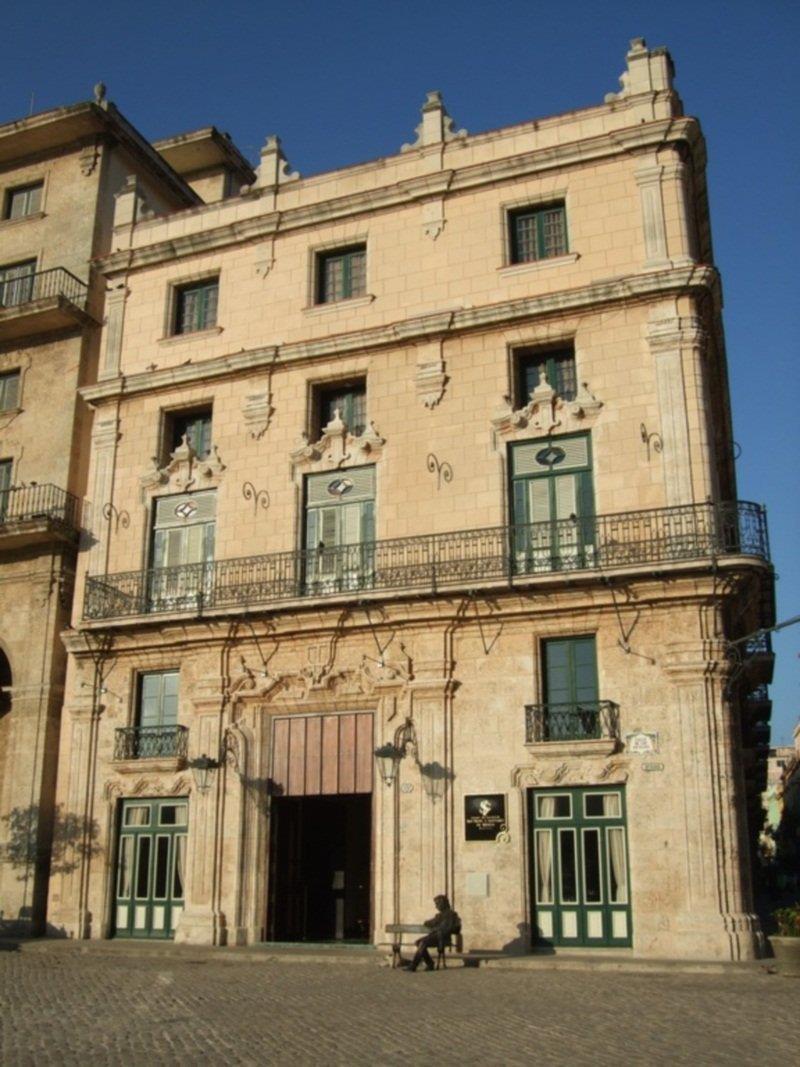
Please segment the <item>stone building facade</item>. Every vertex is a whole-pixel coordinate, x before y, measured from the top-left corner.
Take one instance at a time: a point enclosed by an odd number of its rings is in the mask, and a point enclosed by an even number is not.
[[[49,869],[59,870],[71,848],[78,824],[61,808],[54,809],[55,778],[66,656],[60,633],[69,624],[80,530],[118,520],[116,512],[104,517],[105,500],[83,505],[89,459],[91,411],[78,395],[79,388],[96,381],[101,329],[106,300],[105,281],[92,267],[94,258],[110,252],[117,194],[127,181],[135,196],[138,215],[169,213],[201,203],[201,198],[178,172],[190,160],[177,158],[168,164],[171,144],[160,155],[106,99],[100,85],[94,101],[53,110],[0,126],[0,549],[0,838],[0,917],[4,930],[37,932],[43,930]],[[195,156],[205,151],[205,185],[224,162],[232,171],[243,166],[215,129],[193,135]],[[113,292],[108,299],[112,308],[119,297]]]
[[[438,93],[427,94],[415,139],[394,156],[303,179],[290,168],[277,137],[266,140],[257,174],[225,201],[137,218],[135,182],[118,193],[109,251],[99,263],[109,294],[96,380],[79,391],[94,413],[87,479],[91,534],[79,558],[59,750],[58,805],[83,832],[50,884],[49,923],[73,937],[161,937],[216,944],[338,939],[386,943],[386,925],[420,921],[435,893],[447,892],[463,918],[466,949],[617,948],[645,956],[744,958],[757,954],[761,938],[750,903],[742,701],[770,672],[768,647],[730,657],[730,642],[772,621],[765,519],[757,505],[737,504],[719,289],[710,243],[703,135],[674,92],[670,55],[634,40],[619,90],[598,106],[472,136],[456,127]]]

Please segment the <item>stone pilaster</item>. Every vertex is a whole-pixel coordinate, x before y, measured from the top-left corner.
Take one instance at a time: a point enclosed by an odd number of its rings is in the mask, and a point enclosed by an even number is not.
[[[700,643],[674,642],[668,645],[662,660],[663,669],[675,688],[676,729],[682,761],[684,820],[686,831],[686,884],[683,909],[668,917],[671,924],[670,949],[679,955],[737,960],[759,957],[764,942],[757,917],[753,914],[744,829],[745,811],[737,780],[731,710],[724,691],[729,667],[723,642],[709,641]]]
[[[84,522],[91,531],[93,542],[89,557],[88,573],[92,575],[103,574],[106,569],[108,545],[107,541],[108,524],[103,517],[104,504],[111,502],[114,474],[116,449],[119,433],[119,422],[116,411],[97,413],[92,433],[93,469],[91,506],[86,510]]]

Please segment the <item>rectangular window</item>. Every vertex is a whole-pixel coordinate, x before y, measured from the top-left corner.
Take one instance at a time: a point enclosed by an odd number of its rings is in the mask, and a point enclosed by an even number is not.
[[[43,182],[36,182],[8,190],[6,194],[3,218],[8,219],[15,219],[38,213],[41,209]]]
[[[366,428],[366,382],[360,381],[317,387],[314,391],[314,405],[315,413],[314,422],[315,440],[320,437],[324,429],[335,417],[337,410],[341,419],[345,424],[349,432],[354,436],[360,436]]]
[[[307,476],[306,481],[306,584],[310,591],[333,592],[342,589],[356,589],[371,585],[374,553],[374,504],[375,488],[374,465]]]
[[[185,334],[204,330],[216,326],[219,285],[219,279],[215,277],[198,282],[177,287],[175,293],[175,307],[173,327],[173,334]]]
[[[36,268],[36,260],[34,259],[0,267],[0,307],[10,307],[26,303],[32,300],[34,296],[34,279]]]
[[[515,403],[517,407],[525,407],[530,401],[531,395],[543,377],[560,398],[566,401],[574,400],[577,392],[577,380],[574,350],[570,347],[553,350],[537,350],[525,349],[514,352],[515,370]]]
[[[168,568],[213,562],[214,550],[216,507],[216,493],[213,489],[196,493],[157,498],[154,517],[152,568]]]
[[[366,246],[362,244],[343,249],[318,254],[316,287],[317,304],[331,303],[366,295]]]
[[[595,637],[591,636],[543,641],[544,691],[546,709],[545,736],[546,740],[579,740],[600,737],[600,729]]]
[[[168,413],[165,420],[165,462],[176,449],[181,446],[184,437],[198,458],[205,459],[211,454],[212,412],[209,407],[192,411]]]
[[[545,205],[516,210],[509,213],[509,240],[512,263],[523,263],[561,256],[568,252],[565,207],[562,202]]]
[[[139,688],[137,718],[137,726],[141,729],[168,727],[177,725],[178,711],[178,689],[179,671],[166,671],[141,674],[139,678]]]
[[[19,398],[20,375],[20,371],[14,371],[0,374],[0,412],[14,411],[18,406]]]

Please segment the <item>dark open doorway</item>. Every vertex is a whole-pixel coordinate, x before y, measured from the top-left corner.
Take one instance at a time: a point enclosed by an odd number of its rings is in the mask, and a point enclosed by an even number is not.
[[[371,794],[347,794],[331,796],[276,797],[272,798],[268,931],[268,939],[276,941],[370,941]]]

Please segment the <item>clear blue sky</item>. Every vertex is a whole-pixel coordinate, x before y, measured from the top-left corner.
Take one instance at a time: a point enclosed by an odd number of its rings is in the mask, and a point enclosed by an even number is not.
[[[716,258],[722,272],[735,434],[742,451],[739,467],[739,498],[767,503],[777,572],[779,619],[800,613],[800,568],[797,560],[800,483],[798,476],[800,393],[797,368],[800,317],[796,265],[800,244],[798,122],[800,111],[800,4],[795,0],[707,0],[627,3],[448,0],[305,0],[246,2],[77,2],[39,0],[34,4],[7,4],[0,32],[0,122],[36,111],[89,98],[95,80],[106,81],[110,100],[151,140],[212,123],[227,131],[253,160],[268,133],[279,133],[292,165],[304,175],[394,152],[411,137],[425,91],[438,87],[457,123],[474,132],[600,102],[606,92],[617,90],[629,39],[637,35],[671,50],[686,111],[700,118],[708,141],[710,198]],[[800,712],[800,625],[777,636],[772,740],[786,743]]]

